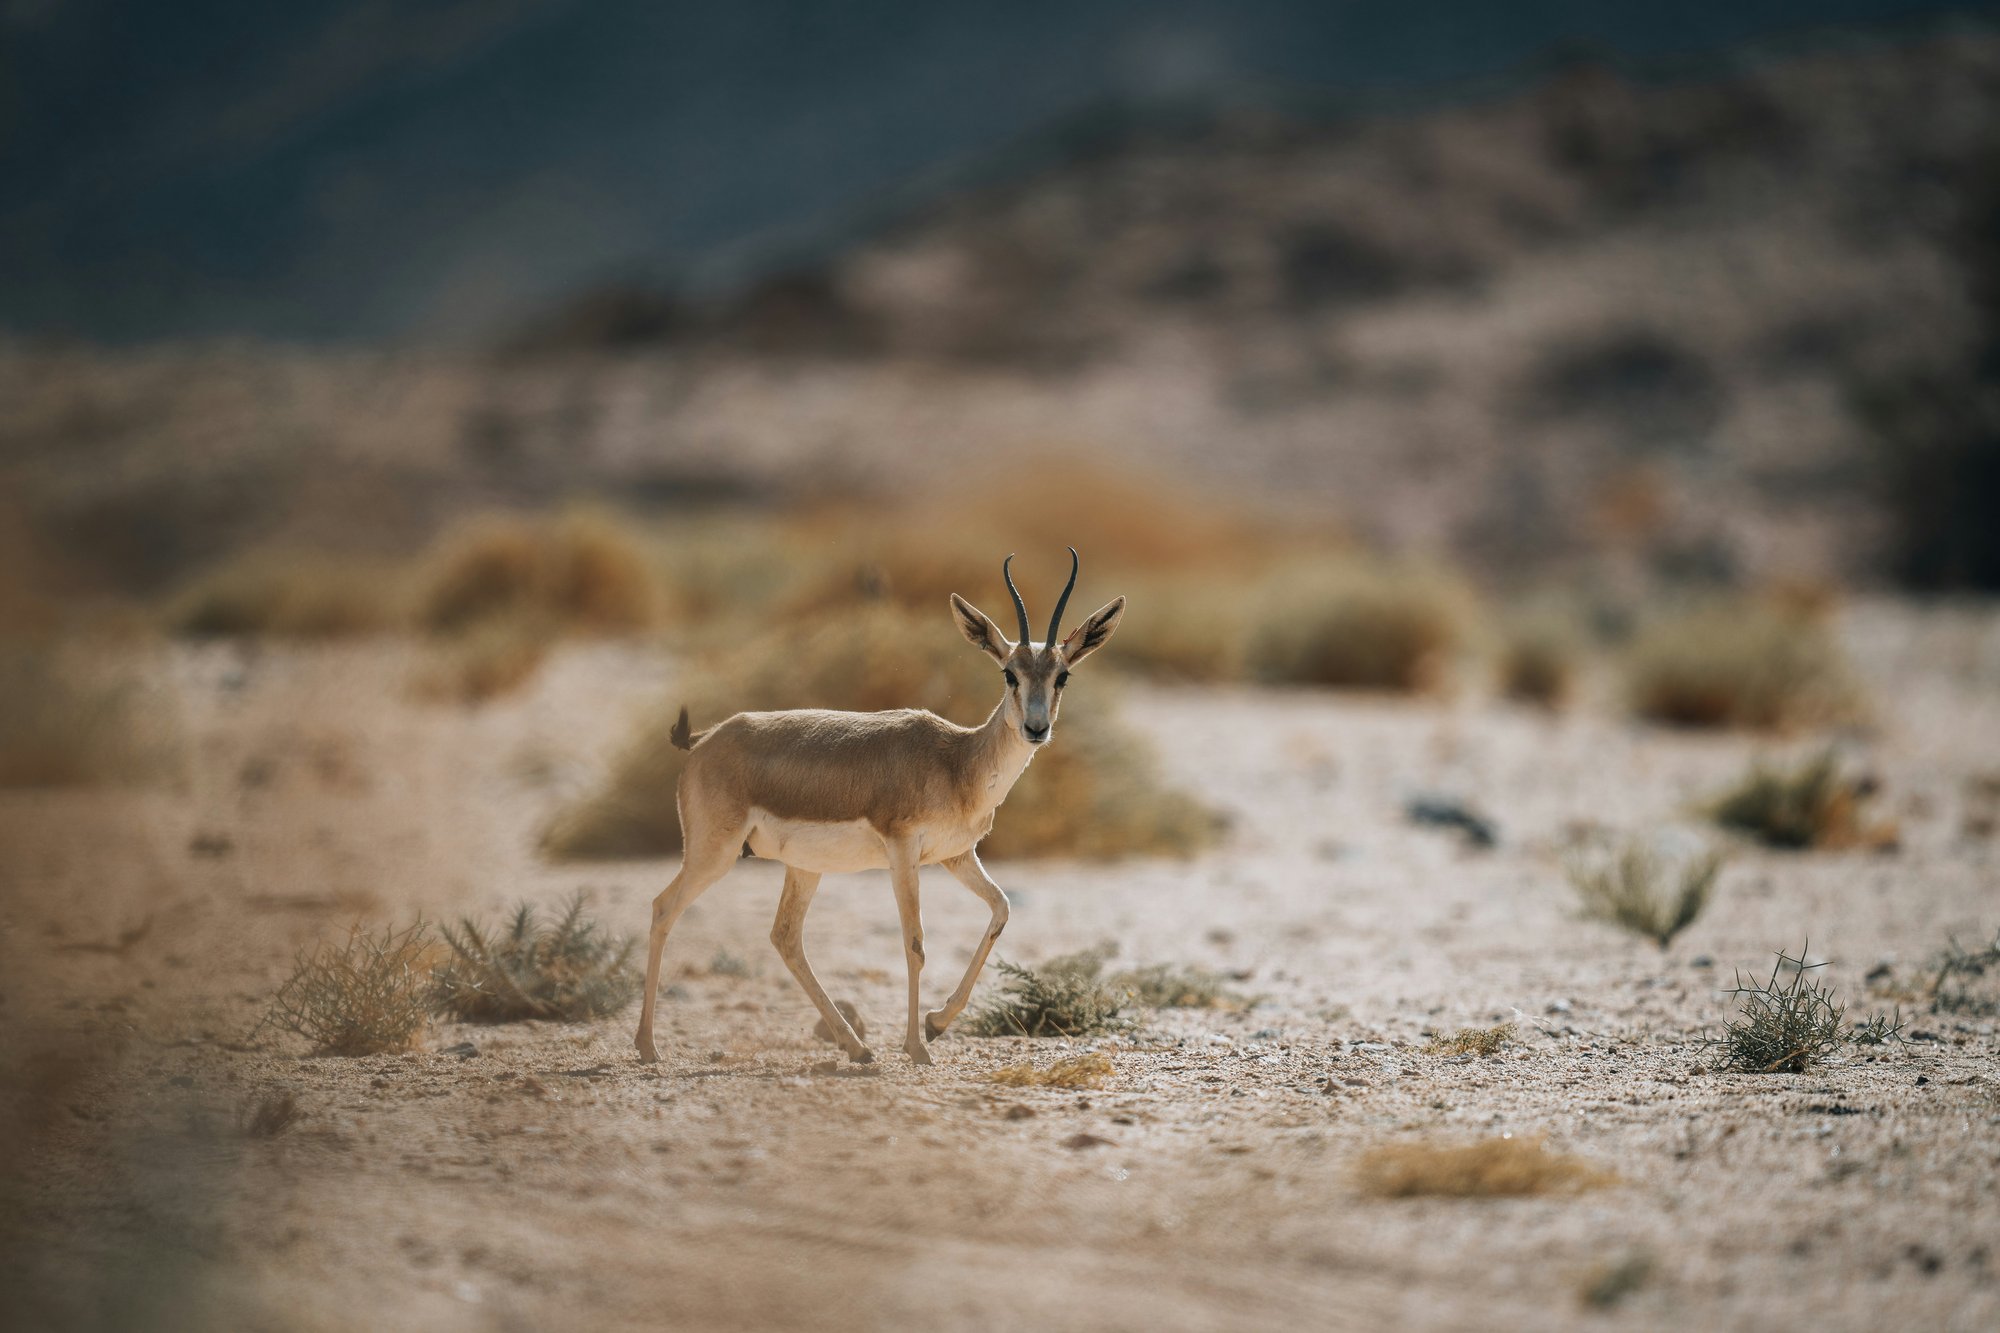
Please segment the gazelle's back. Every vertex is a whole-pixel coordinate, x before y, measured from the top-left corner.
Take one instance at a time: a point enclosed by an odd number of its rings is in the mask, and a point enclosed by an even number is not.
[[[915,811],[938,808],[941,793],[950,804],[973,733],[923,710],[909,709],[870,713],[804,709],[739,713],[714,726],[694,747],[681,781],[682,793],[700,789],[705,798],[731,808],[713,811],[722,818],[743,817],[753,808],[783,820],[818,822],[863,821],[882,832]]]

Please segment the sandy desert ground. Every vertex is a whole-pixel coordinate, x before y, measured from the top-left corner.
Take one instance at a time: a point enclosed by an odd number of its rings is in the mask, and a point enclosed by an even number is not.
[[[673,663],[634,648],[571,647],[526,694],[475,712],[412,701],[404,648],[176,648],[171,671],[194,761],[181,790],[0,794],[0,1043],[18,1075],[4,1270],[15,1328],[1135,1328],[2000,1328],[2000,1051],[1993,1019],[1919,1014],[1912,1045],[1853,1053],[1804,1075],[1731,1073],[1701,1040],[1731,1008],[1726,986],[1806,940],[1856,1015],[1883,1006],[1863,980],[1884,959],[1903,983],[1951,934],[1986,939],[2000,922],[2000,855],[1968,818],[1969,780],[2000,767],[2000,619],[1863,603],[1844,624],[1880,717],[1852,752],[1878,775],[1903,840],[1895,854],[1734,851],[1711,908],[1667,951],[1579,917],[1557,853],[1580,822],[1635,828],[1674,817],[1776,743],[1639,728],[1599,701],[1557,717],[1500,704],[1088,683],[1071,710],[1121,697],[1176,779],[1234,817],[1225,846],[1192,862],[997,864],[1015,907],[1000,956],[1029,962],[1112,939],[1126,962],[1197,962],[1247,975],[1248,1011],[1164,1011],[1098,1048],[1116,1069],[1100,1091],[1008,1089],[983,1077],[1000,1065],[1073,1053],[1072,1043],[946,1036],[924,1070],[878,1038],[876,1065],[824,1073],[811,1010],[766,941],[780,871],[748,860],[688,914],[669,945],[659,1066],[636,1063],[630,1013],[588,1024],[440,1025],[412,1055],[322,1059],[256,1025],[295,948],[355,919],[484,912],[586,889],[611,922],[636,931],[671,862],[552,868],[534,855],[536,827],[672,681]],[[1616,1176],[1601,1190],[1524,1199],[1376,1199],[1355,1184],[1357,1158],[1385,1142],[1534,1134]],[[898,1023],[901,982],[893,905],[882,876],[829,879],[807,930],[819,974],[879,1031]],[[985,922],[970,894],[927,875],[928,997],[949,987]],[[1501,845],[1484,853],[1403,819],[1403,801],[1425,788],[1460,793],[1499,821]],[[1513,1021],[1517,1042],[1489,1059],[1426,1054],[1425,1033]],[[243,1109],[279,1090],[296,1094],[301,1120],[273,1138],[242,1133]],[[1580,1292],[1619,1265],[1645,1277],[1608,1312]],[[716,974],[720,951],[748,961],[748,976]]]

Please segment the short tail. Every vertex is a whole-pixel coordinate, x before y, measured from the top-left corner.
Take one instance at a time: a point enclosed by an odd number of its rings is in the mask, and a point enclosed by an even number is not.
[[[672,745],[680,750],[691,750],[700,737],[692,734],[690,728],[690,717],[688,708],[684,705],[680,710],[677,720],[670,732],[669,738]]]

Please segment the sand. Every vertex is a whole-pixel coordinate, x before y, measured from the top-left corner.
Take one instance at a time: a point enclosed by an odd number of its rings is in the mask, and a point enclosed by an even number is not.
[[[1878,724],[1847,743],[1903,832],[1897,853],[1782,853],[1735,845],[1711,907],[1668,951],[1579,916],[1559,855],[1580,827],[1686,822],[1689,804],[1763,755],[1811,743],[1667,733],[1621,720],[1603,684],[1561,717],[1474,697],[1428,701],[1129,685],[1121,707],[1157,741],[1168,773],[1234,819],[1224,848],[1191,862],[996,863],[1015,906],[999,956],[1030,963],[1110,939],[1121,963],[1192,962],[1240,974],[1247,1010],[1143,1012],[1136,1032],[1095,1042],[944,1037],[922,1070],[897,1050],[902,982],[893,904],[882,875],[828,877],[806,937],[827,988],[865,1014],[879,1061],[852,1071],[810,1033],[815,1015],[767,942],[780,868],[748,860],[690,911],[669,944],[657,1067],[635,1061],[631,1011],[596,1023],[435,1026],[417,1053],[326,1059],[257,1024],[296,947],[366,919],[487,912],[584,890],[610,924],[638,931],[671,862],[550,867],[534,855],[535,831],[670,684],[674,663],[638,647],[568,648],[526,694],[473,712],[412,699],[409,650],[395,646],[176,649],[172,679],[192,762],[177,788],[0,793],[0,1047],[11,1084],[3,1298],[18,1328],[498,1329],[655,1327],[1524,1328],[2000,1328],[2000,1052],[1992,1016],[1917,1013],[1911,1045],[1856,1049],[1804,1075],[1731,1073],[1704,1040],[1730,1011],[1732,979],[1806,943],[1855,1017],[1891,1006],[1864,978],[1908,987],[1949,934],[1980,941],[2000,925],[2000,854],[1979,828],[1970,780],[2000,768],[2000,638],[1992,616],[1862,605],[1845,629],[1870,678]],[[1601,1188],[1531,1198],[1379,1200],[1360,1188],[1355,1164],[1376,1146],[1531,1135],[1615,1178]],[[947,875],[926,874],[927,1004],[946,993],[982,930],[985,910]],[[1490,852],[1402,817],[1409,794],[1435,789],[1475,802],[1502,831]],[[1002,1087],[986,1073],[1093,1049],[1116,1070],[1097,1091]],[[1428,1034],[1512,1022],[1516,1040],[1492,1058],[1426,1053]],[[299,1120],[270,1138],[243,1132],[245,1110],[280,1092],[296,1096]],[[1635,1280],[1609,1316],[1583,1293],[1621,1265]]]

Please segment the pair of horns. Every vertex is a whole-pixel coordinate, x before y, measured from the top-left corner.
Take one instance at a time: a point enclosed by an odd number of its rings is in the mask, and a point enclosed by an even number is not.
[[[1080,562],[1074,547],[1068,547],[1072,560],[1072,569],[1067,583],[1057,603],[1045,642],[1052,645],[1056,642],[1059,628],[1067,602],[1074,588]],[[1017,612],[1020,642],[1031,642],[1031,633],[1027,611],[1022,597],[1012,581],[1009,567],[1014,556],[1010,554],[1003,563],[1003,575]]]

